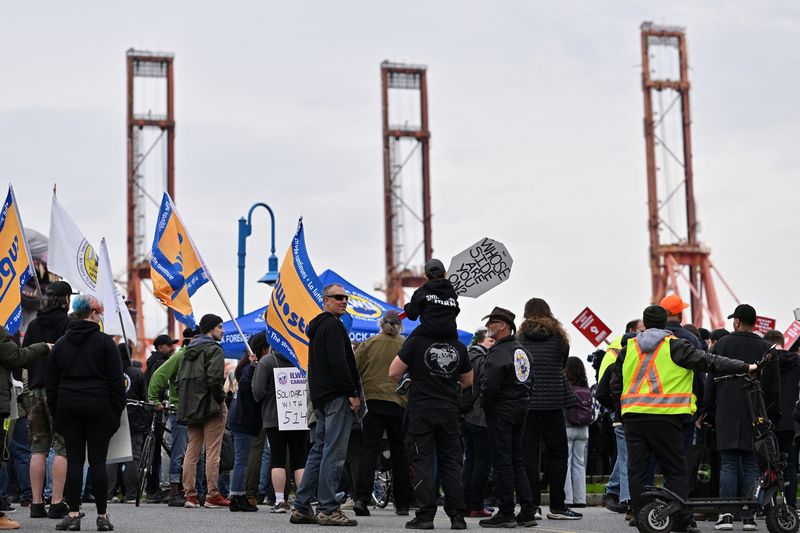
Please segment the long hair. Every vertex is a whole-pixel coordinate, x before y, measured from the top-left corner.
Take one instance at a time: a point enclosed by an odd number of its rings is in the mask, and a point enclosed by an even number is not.
[[[260,360],[267,352],[269,346],[268,345],[265,332],[260,332],[250,337],[248,344],[258,360]],[[245,353],[240,359],[235,369],[234,374],[237,382],[240,378],[243,370],[249,362],[249,354]]]
[[[566,366],[564,371],[567,378],[570,383],[575,386],[588,387],[588,382],[584,365],[580,358],[573,356],[568,357]]]
[[[48,312],[54,310],[63,310],[68,313],[69,309],[69,296],[63,296],[45,295],[44,303],[41,307],[38,312],[41,313]]]
[[[531,298],[526,303],[524,309],[524,318],[528,321],[533,321],[540,325],[545,329],[559,336],[565,346],[569,346],[569,337],[559,320],[554,317],[547,302],[540,298]]]
[[[380,319],[379,324],[380,330],[384,333],[392,337],[399,335],[403,330],[403,326],[402,321],[394,320],[385,316]]]

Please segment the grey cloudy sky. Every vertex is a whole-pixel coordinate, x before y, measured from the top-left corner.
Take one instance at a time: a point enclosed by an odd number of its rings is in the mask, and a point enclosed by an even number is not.
[[[461,329],[473,329],[495,304],[520,312],[528,297],[543,296],[565,324],[588,304],[617,332],[650,298],[640,57],[639,24],[645,20],[687,27],[691,71],[695,177],[702,240],[712,247],[712,259],[740,298],[785,328],[800,300],[795,284],[797,259],[798,125],[797,90],[800,61],[800,6],[795,2],[598,1],[372,2],[7,2],[0,16],[0,177],[13,181],[26,225],[47,233],[52,182],[58,182],[60,200],[95,244],[105,235],[117,270],[125,265],[125,52],[129,47],[175,52],[177,121],[176,164],[178,209],[233,307],[236,293],[236,221],[255,200],[271,203],[277,215],[278,255],[282,258],[301,213],[305,218],[308,248],[318,272],[330,267],[366,290],[382,277],[384,267],[379,65],[383,59],[428,64],[435,255],[447,259],[485,234],[505,242],[515,259],[511,280],[478,300],[462,299]],[[254,282],[266,265],[267,224],[261,213],[248,244],[248,310],[267,301],[265,287]],[[210,286],[201,288],[194,300],[196,312],[222,312]],[[591,352],[591,346],[569,325],[575,356]],[[734,300],[718,285],[724,312],[733,308]]]

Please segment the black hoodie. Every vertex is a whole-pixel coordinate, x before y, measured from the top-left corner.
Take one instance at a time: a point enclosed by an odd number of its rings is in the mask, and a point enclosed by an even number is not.
[[[336,316],[329,312],[322,312],[309,323],[307,334],[309,339],[308,380],[311,400],[315,409],[322,409],[329,401],[338,397],[354,397],[360,394],[360,381],[352,345],[344,325]]]
[[[39,342],[56,343],[64,334],[70,321],[66,309],[52,309],[41,313],[29,324],[21,346],[26,347]],[[49,357],[42,358],[32,367],[28,370],[28,385],[30,389],[45,387],[47,372],[47,364]]]
[[[457,300],[457,295],[450,281],[445,278],[429,280],[414,292],[410,302],[403,307],[407,317],[411,320],[420,319],[421,325],[413,331],[411,335],[423,335],[437,340],[444,339],[457,338],[456,318],[460,311]]]
[[[50,354],[47,372],[46,387],[48,405],[55,417],[58,402],[98,402],[110,405],[114,414],[118,419],[126,405],[126,395],[120,355],[116,345],[110,336],[100,331],[99,324],[85,320],[75,320],[70,323],[64,336],[56,342]]]
[[[779,363],[780,381],[780,410],[783,415],[780,420],[775,431],[794,431],[793,418],[788,414],[792,412],[800,394],[800,356],[795,352],[791,352],[784,350],[777,350],[777,354]]]

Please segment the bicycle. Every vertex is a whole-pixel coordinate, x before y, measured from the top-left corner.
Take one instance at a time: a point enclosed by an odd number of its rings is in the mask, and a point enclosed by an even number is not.
[[[151,423],[143,445],[142,453],[137,468],[138,483],[135,501],[136,507],[139,507],[144,493],[148,478],[152,470],[153,460],[156,450],[156,444],[159,444],[159,450],[163,448],[169,456],[171,453],[171,446],[164,441],[164,433],[172,433],[166,425],[163,419],[165,415],[176,413],[176,409],[170,406],[165,402],[161,411],[156,411],[155,405],[146,401],[128,400],[127,405],[132,406],[141,407],[151,415]]]

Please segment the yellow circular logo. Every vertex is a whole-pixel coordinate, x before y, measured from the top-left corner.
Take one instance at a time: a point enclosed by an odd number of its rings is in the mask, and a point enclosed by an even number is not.
[[[373,302],[363,297],[353,294],[348,294],[349,298],[347,312],[356,317],[377,320],[383,315],[384,309]]]
[[[98,258],[93,248],[86,239],[83,239],[79,247],[77,257],[77,266],[79,274],[86,284],[93,290],[96,286],[98,266]]]

